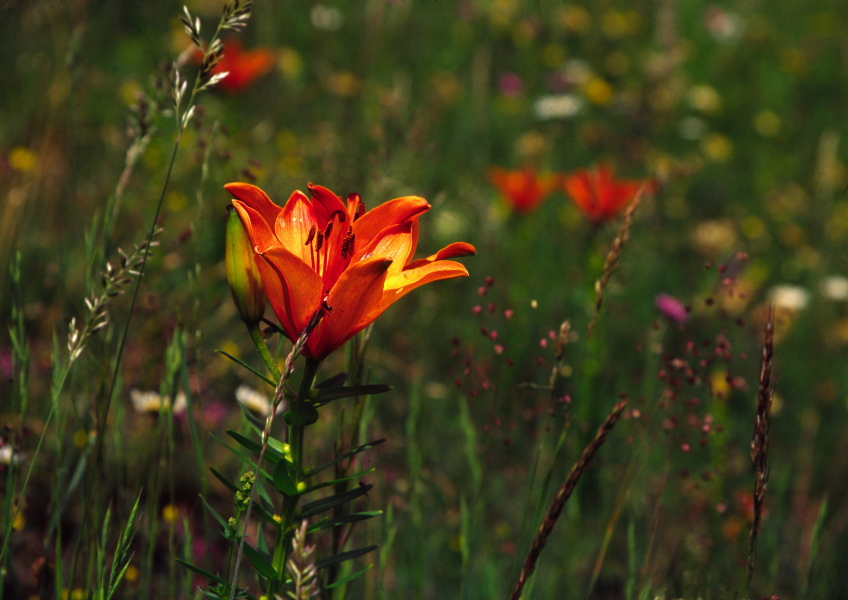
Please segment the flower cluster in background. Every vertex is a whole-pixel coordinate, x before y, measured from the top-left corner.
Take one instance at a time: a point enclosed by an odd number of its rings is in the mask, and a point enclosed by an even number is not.
[[[570,174],[552,173],[538,174],[533,168],[527,167],[521,170],[512,171],[497,167],[490,170],[489,175],[492,183],[515,212],[525,214],[533,212],[556,190],[561,190],[567,194],[582,213],[593,223],[598,224],[610,221],[617,217],[638,194],[652,194],[656,188],[654,180],[631,180],[619,179],[614,176],[614,169],[612,165],[604,163],[590,169],[579,169]]]

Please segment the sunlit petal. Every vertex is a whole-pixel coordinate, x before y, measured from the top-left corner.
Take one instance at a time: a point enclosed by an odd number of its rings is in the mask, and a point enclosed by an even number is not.
[[[425,258],[413,262],[407,265],[406,269],[412,269],[434,261],[473,255],[476,255],[476,249],[473,245],[463,242],[455,242],[444,248],[437,253]]]
[[[354,223],[353,227],[356,238],[356,251],[368,245],[379,232],[389,226],[407,221],[429,210],[430,206],[428,202],[422,198],[415,196],[409,196],[391,200],[367,212]]]
[[[427,262],[417,267],[405,269],[398,274],[386,278],[385,289],[382,299],[373,311],[367,315],[366,319],[370,322],[376,319],[392,304],[411,291],[428,283],[440,280],[468,276],[468,271],[462,264],[452,261],[441,261]]]
[[[266,287],[267,296],[283,328],[290,339],[296,339],[306,326],[314,313],[320,305],[323,294],[323,283],[320,277],[305,263],[300,258],[281,247],[275,247],[262,254],[257,256],[257,264]]]
[[[344,343],[373,321],[364,319],[379,304],[383,294],[383,286],[392,260],[380,257],[375,257],[352,265],[340,276],[338,281],[330,292],[327,302],[331,309],[308,341],[309,352],[314,356],[324,356]]]
[[[358,252],[353,258],[354,262],[366,257],[376,256],[391,259],[393,263],[389,269],[389,276],[399,273],[404,267],[415,252],[413,233],[415,223],[408,221],[387,228],[382,231],[372,240],[370,244]]]
[[[310,201],[302,192],[296,191],[290,197],[275,223],[275,232],[280,244],[290,252],[298,256],[305,262],[310,263],[313,250],[307,244],[311,231],[317,232],[323,225],[316,217]]]

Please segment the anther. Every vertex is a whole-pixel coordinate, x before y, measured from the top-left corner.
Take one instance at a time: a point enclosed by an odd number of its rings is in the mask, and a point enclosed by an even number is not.
[[[350,230],[347,235],[344,239],[342,243],[341,254],[342,252],[342,259],[346,259],[353,254],[354,248],[355,236]]]
[[[313,225],[310,230],[306,241],[305,241],[304,245],[310,245],[314,238],[316,234],[316,226]]]
[[[336,210],[331,214],[330,219],[331,221],[337,217],[340,223],[344,223],[346,220],[346,216],[345,211],[340,210]]]

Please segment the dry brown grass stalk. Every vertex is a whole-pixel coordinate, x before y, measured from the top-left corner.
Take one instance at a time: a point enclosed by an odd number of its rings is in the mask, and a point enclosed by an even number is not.
[[[753,575],[756,552],[756,542],[763,514],[764,498],[769,475],[768,458],[770,422],[774,391],[773,368],[774,308],[770,306],[766,324],[761,363],[755,425],[753,439],[751,445],[751,456],[755,471],[754,496],[754,514],[750,537],[747,567],[749,584]]]
[[[589,463],[595,454],[604,443],[607,437],[620,418],[627,404],[625,400],[618,403],[607,417],[599,429],[595,437],[584,450],[580,458],[572,467],[567,478],[555,497],[532,542],[518,580],[510,596],[510,600],[519,600],[526,583],[534,571],[539,558],[556,523],[564,507]]]
[[[597,297],[594,314],[587,330],[587,338],[592,335],[595,327],[596,321],[604,300],[604,292],[616,268],[628,240],[635,213],[641,202],[644,190],[644,185],[637,193],[626,209],[622,223],[607,255],[602,276],[596,281],[595,288]]]

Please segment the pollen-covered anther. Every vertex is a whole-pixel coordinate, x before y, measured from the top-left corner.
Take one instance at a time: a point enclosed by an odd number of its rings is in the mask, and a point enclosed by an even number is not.
[[[355,238],[355,234],[352,233],[352,229],[349,228],[348,233],[343,240],[341,249],[342,259],[346,259],[352,255],[354,250]]]
[[[316,226],[313,225],[310,229],[306,240],[303,245],[310,245],[314,238],[316,234],[317,230]]]

